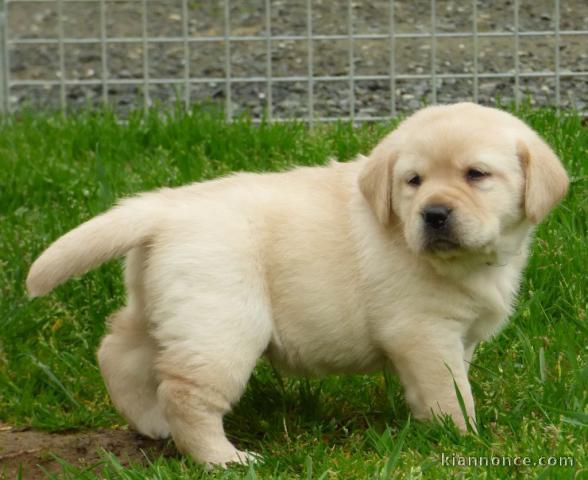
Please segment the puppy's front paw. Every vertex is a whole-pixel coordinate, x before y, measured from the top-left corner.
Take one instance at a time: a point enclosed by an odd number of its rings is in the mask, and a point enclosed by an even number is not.
[[[255,464],[262,462],[262,456],[256,452],[246,451],[242,451],[236,450],[236,459],[229,461],[232,463],[238,463],[244,465],[252,463]]]
[[[216,467],[226,468],[234,464],[243,465],[247,465],[251,463],[260,463],[262,460],[262,456],[254,452],[242,451],[235,449],[226,459],[211,461],[206,462],[206,466],[207,470],[211,470]]]

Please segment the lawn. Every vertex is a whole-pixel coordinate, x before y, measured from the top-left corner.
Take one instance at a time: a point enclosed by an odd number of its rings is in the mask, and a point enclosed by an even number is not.
[[[538,130],[560,155],[573,180],[567,198],[538,230],[516,310],[507,327],[496,338],[480,346],[470,372],[481,434],[459,435],[451,424],[426,424],[411,420],[396,379],[392,375],[344,376],[310,380],[282,377],[262,360],[241,402],[225,421],[228,435],[242,448],[263,453],[263,463],[209,472],[179,455],[153,457],[143,463],[125,466],[105,451],[102,463],[88,470],[66,463],[57,478],[284,478],[362,479],[371,478],[588,478],[588,335],[587,306],[588,130],[577,113],[524,109],[516,113]],[[23,285],[30,262],[54,239],[85,220],[109,208],[120,197],[162,186],[175,186],[243,170],[261,172],[326,162],[331,156],[343,160],[370,149],[396,122],[353,127],[344,123],[319,126],[310,131],[304,124],[253,124],[245,118],[226,125],[218,111],[202,108],[187,112],[180,109],[165,115],[154,111],[133,113],[124,124],[107,112],[81,113],[66,117],[57,114],[23,113],[0,122],[0,421],[7,425],[49,431],[91,431],[101,428],[124,428],[124,421],[112,408],[96,364],[95,351],[105,328],[104,319],[124,302],[120,261],[114,261],[60,287],[44,298],[28,300]],[[529,457],[528,466],[459,466],[464,457],[493,457],[506,464],[516,457]],[[547,457],[564,457],[569,466],[538,466]]]

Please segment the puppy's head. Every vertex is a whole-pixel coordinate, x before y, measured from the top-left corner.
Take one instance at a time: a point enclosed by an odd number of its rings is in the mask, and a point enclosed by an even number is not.
[[[365,163],[359,177],[359,188],[383,227],[399,221],[410,249],[417,253],[426,253],[447,258],[469,252],[495,252],[500,240],[524,221],[537,224],[565,194],[568,184],[566,172],[553,152],[526,124],[506,112],[469,103],[425,108],[410,117],[376,146]]]

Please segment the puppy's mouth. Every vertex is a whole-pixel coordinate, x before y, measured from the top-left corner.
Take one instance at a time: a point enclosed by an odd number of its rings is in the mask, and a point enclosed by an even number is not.
[[[447,238],[432,238],[427,241],[425,247],[426,250],[433,253],[438,252],[447,252],[457,250],[462,247],[460,243],[453,239]]]

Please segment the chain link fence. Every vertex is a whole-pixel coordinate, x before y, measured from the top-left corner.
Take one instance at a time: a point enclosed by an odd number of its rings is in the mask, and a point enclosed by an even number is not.
[[[585,111],[588,101],[588,3],[584,0],[415,0],[353,0],[217,0],[0,0],[0,111],[9,112],[24,107],[67,110],[109,103],[122,116],[132,108],[176,101],[186,103],[211,101],[223,104],[228,119],[247,111],[254,119],[323,121],[345,119],[356,121],[384,119],[426,104],[464,100],[493,104],[498,101],[519,103],[527,98],[532,104],[575,108]]]

